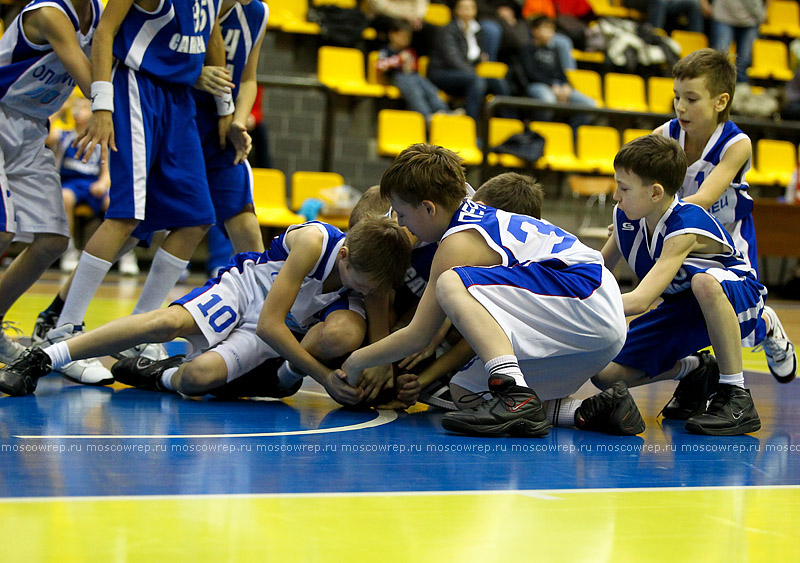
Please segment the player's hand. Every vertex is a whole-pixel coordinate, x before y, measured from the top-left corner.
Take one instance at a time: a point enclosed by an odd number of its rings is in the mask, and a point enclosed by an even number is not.
[[[252,148],[252,140],[245,127],[239,123],[235,122],[232,122],[228,133],[228,137],[236,151],[236,155],[233,164],[236,165],[244,161],[249,154]]]
[[[200,76],[194,85],[195,88],[205,91],[213,95],[221,95],[231,93],[236,86],[231,80],[231,75],[227,68],[218,66],[203,66]]]
[[[108,179],[99,179],[89,185],[89,193],[93,196],[97,198],[101,198],[106,195],[110,187]]]
[[[358,382],[357,387],[362,390],[366,401],[370,402],[375,400],[382,389],[391,383],[393,372],[392,365],[386,366],[378,366],[364,370]]]
[[[99,145],[101,149],[101,165],[108,163],[108,149],[110,148],[116,152],[117,150],[115,143],[112,112],[104,110],[99,110],[93,112],[83,133],[79,135],[73,143],[73,147],[77,147],[75,158],[87,163],[95,148]]]
[[[340,371],[346,374],[346,381],[352,385],[356,385],[359,381],[365,368],[358,363],[359,351],[357,350],[351,354],[342,365],[339,371]]]
[[[609,225],[608,224],[607,231],[608,237],[610,237],[613,235],[614,229],[613,223]]]
[[[361,389],[350,386],[346,381],[346,374],[341,370],[335,370],[328,373],[323,385],[328,393],[334,400],[343,405],[354,405],[362,401],[364,397],[364,393]]]
[[[396,381],[396,392],[397,400],[401,402],[407,407],[409,407],[415,404],[419,396],[421,389],[418,376],[410,373],[399,375]]]
[[[438,341],[434,341],[418,353],[408,356],[398,363],[398,367],[405,370],[410,370],[422,361],[430,357],[434,354],[439,343]]]
[[[218,130],[220,145],[221,150],[226,148],[226,141],[229,135],[232,122],[233,122],[233,114],[222,116],[218,117]]]

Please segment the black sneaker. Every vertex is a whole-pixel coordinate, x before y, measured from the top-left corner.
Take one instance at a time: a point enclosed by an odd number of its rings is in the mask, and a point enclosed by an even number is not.
[[[13,396],[24,396],[35,391],[38,379],[50,373],[52,369],[50,357],[45,352],[38,348],[29,348],[23,355],[12,364],[0,369],[0,392]]]
[[[489,388],[492,398],[476,407],[455,412],[449,412],[444,415],[442,422],[444,428],[451,431],[465,434],[485,436],[498,436],[507,435],[527,437],[545,436],[549,431],[550,425],[541,401],[532,389],[516,385],[513,378],[506,376],[492,376],[489,380]]]
[[[417,401],[428,405],[451,411],[458,410],[451,396],[448,378],[442,378],[433,382],[420,391]]]
[[[575,426],[580,429],[607,433],[617,435],[636,435],[642,433],[645,429],[645,424],[634,400],[623,381],[618,381],[609,388],[583,401],[575,414]]]
[[[761,427],[761,423],[749,390],[727,384],[719,384],[718,390],[712,399],[708,409],[703,413],[692,417],[688,419],[685,426],[686,430],[694,434],[717,435],[739,435],[758,431]]]
[[[685,420],[693,416],[704,413],[710,398],[717,390],[719,379],[719,368],[715,357],[705,350],[699,354],[694,354],[700,359],[700,365],[682,378],[678,384],[671,399],[659,414],[663,414],[665,419]]]
[[[185,356],[180,354],[161,360],[155,361],[142,356],[130,358],[125,358],[116,362],[111,368],[111,372],[117,382],[141,389],[148,390],[168,391],[161,385],[160,378],[166,369],[180,366]]]
[[[39,313],[35,322],[31,339],[31,343],[35,345],[42,344],[45,340],[45,336],[51,329],[55,328],[60,314],[46,310]]]

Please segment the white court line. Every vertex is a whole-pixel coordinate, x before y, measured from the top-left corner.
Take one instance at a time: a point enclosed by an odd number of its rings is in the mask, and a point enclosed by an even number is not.
[[[222,434],[202,434],[184,435],[180,434],[160,435],[15,435],[14,438],[25,439],[39,439],[43,440],[58,439],[186,439],[209,438],[240,438],[286,436],[322,434],[343,432],[360,430],[380,426],[394,421],[398,415],[394,410],[379,410],[376,418],[370,421],[346,426],[306,430],[254,433]]]
[[[1,497],[0,503],[29,502],[61,502],[74,501],[78,502],[109,501],[182,500],[283,498],[330,498],[375,497],[440,496],[478,496],[501,495],[520,495],[545,500],[560,500],[557,495],[565,495],[585,493],[593,494],[651,492],[690,492],[711,491],[778,490],[799,489],[800,485],[753,485],[747,486],[650,487],[614,488],[513,490],[488,490],[418,491],[353,492],[297,493],[185,494],[149,495],[67,496],[41,497]]]

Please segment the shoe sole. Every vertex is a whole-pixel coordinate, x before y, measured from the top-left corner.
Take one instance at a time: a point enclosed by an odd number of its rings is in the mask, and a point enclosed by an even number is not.
[[[741,435],[755,432],[761,429],[761,424],[760,419],[756,419],[735,427],[717,429],[711,428],[705,428],[698,424],[691,422],[686,423],[685,428],[688,432],[701,435],[720,436],[730,436]]]
[[[493,426],[476,426],[456,419],[444,418],[442,424],[445,429],[454,432],[471,435],[480,436],[499,436],[540,437],[544,436],[548,434],[551,426],[547,420],[539,422],[535,422],[527,420],[516,420]]]
[[[13,389],[4,385],[0,384],[0,393],[13,397],[21,397],[26,396],[30,394],[29,392],[24,392],[20,393],[15,389]]]
[[[793,359],[793,364],[792,373],[787,376],[780,376],[776,374],[770,369],[770,371],[773,376],[779,383],[784,384],[788,384],[796,378],[797,362],[796,355]]]
[[[97,387],[102,386],[106,386],[114,383],[116,381],[113,377],[108,379],[104,379],[97,382],[85,382],[61,372],[57,372],[64,378],[72,382],[88,386],[95,386]]]

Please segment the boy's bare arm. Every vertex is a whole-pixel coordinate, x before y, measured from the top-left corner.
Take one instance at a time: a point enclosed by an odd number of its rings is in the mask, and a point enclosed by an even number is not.
[[[618,263],[622,256],[617,244],[615,235],[608,238],[601,251],[606,268],[612,270]]]
[[[690,252],[697,247],[697,236],[692,234],[685,234],[669,238],[664,242],[661,255],[653,267],[644,277],[636,288],[632,291],[622,295],[625,316],[635,315],[645,312],[656,299],[660,296],[673,280]]]
[[[249,153],[252,147],[252,141],[246,129],[247,120],[252,110],[257,94],[256,74],[263,37],[263,33],[253,47],[249,55],[243,71],[235,105],[234,115],[230,130],[229,137],[237,152],[235,164],[243,161]]]
[[[91,68],[89,61],[79,44],[74,27],[66,15],[58,9],[49,7],[44,7],[34,11],[25,17],[23,26],[26,34],[31,41],[41,44],[49,44],[64,67],[79,86],[84,95],[89,96],[92,77]]]
[[[752,154],[752,147],[749,139],[742,139],[729,147],[720,161],[708,176],[703,181],[697,193],[684,198],[685,201],[699,205],[708,211],[719,199]]]

